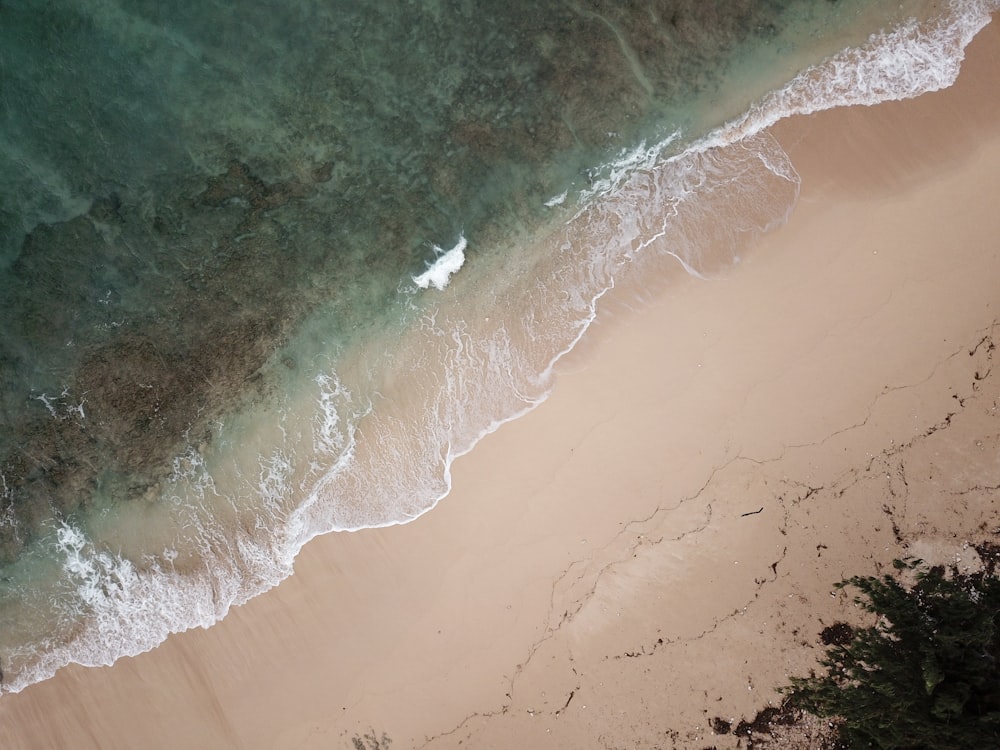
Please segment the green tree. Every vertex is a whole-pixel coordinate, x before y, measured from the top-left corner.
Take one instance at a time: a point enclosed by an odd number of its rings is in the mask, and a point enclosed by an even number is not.
[[[882,750],[957,750],[967,748],[1000,748],[1000,580],[993,576],[993,564],[976,574],[961,574],[956,568],[924,567],[921,560],[894,563],[897,570],[914,570],[916,582],[906,587],[895,576],[855,577],[841,582],[838,587],[852,586],[860,592],[855,601],[879,618],[874,626],[854,631],[850,641],[830,644],[821,663],[826,672],[792,680],[783,690],[793,706],[833,721],[839,728],[840,742],[848,748],[878,748]]]

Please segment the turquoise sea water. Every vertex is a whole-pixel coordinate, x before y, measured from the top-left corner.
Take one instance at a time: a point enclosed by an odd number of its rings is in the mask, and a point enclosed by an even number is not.
[[[933,3],[845,0],[554,2],[284,0],[237,7],[217,2],[5,1],[0,6],[0,283],[3,293],[0,364],[0,691],[19,690],[71,661],[96,665],[155,646],[171,632],[208,624],[288,575],[299,548],[317,533],[406,522],[431,508],[448,491],[450,463],[486,433],[545,399],[553,364],[580,339],[613,284],[661,277],[671,267],[706,276],[727,270],[756,235],[783,222],[798,193],[794,168],[763,128],[781,117],[847,103],[872,103],[950,85],[966,43],[996,7],[994,0],[958,0],[940,12]]]

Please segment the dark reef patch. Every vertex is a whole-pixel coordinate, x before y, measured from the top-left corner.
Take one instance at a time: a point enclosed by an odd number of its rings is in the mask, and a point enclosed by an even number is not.
[[[269,184],[256,177],[244,163],[232,162],[226,173],[205,179],[206,188],[192,201],[178,200],[147,217],[115,196],[96,200],[89,214],[64,222],[36,227],[27,237],[11,269],[13,278],[5,316],[12,324],[0,344],[0,367],[4,380],[4,434],[0,439],[0,465],[13,518],[0,528],[0,563],[10,563],[52,515],[62,518],[84,507],[97,488],[121,500],[142,496],[169,470],[169,462],[189,435],[208,435],[207,423],[240,402],[264,396],[268,383],[261,371],[304,313],[296,275],[301,272],[287,257],[295,232],[283,229],[288,217],[277,214],[293,201],[306,200],[332,176],[332,164],[321,164],[305,171],[305,178]],[[49,380],[48,387],[15,386],[25,371]],[[18,409],[17,392],[31,394]]]

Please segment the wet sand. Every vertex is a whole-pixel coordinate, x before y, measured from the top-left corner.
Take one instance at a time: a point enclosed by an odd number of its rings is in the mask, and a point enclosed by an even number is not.
[[[638,305],[639,290],[618,287],[583,345],[562,363],[554,393],[538,410],[490,435],[454,466],[453,492],[434,511],[406,526],[322,537],[305,547],[292,578],[211,628],[173,636],[160,648],[107,669],[66,668],[46,682],[0,700],[0,746],[15,748],[348,748],[362,747],[431,748],[736,747],[737,737],[713,732],[713,718],[736,724],[778,699],[773,688],[815,664],[822,627],[863,616],[832,584],[850,574],[874,574],[902,554],[975,565],[973,545],[1000,534],[1000,388],[993,367],[1000,303],[1000,211],[996,210],[1000,164],[1000,32],[994,22],[973,42],[957,86],[913,101],[833,111],[781,123],[774,130],[803,177],[800,201],[786,226],[765,237],[727,277],[708,282],[689,279]],[[775,745],[809,747],[808,727],[797,727]]]

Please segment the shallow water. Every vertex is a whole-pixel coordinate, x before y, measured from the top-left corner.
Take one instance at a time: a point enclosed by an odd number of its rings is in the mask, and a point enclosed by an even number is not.
[[[545,399],[554,363],[580,339],[612,284],[677,267],[700,276],[726,272],[758,234],[782,223],[798,193],[795,169],[763,129],[777,118],[843,103],[871,103],[950,84],[965,44],[994,3],[960,2],[937,24],[905,24],[928,3],[780,2],[514,3],[415,2],[266,2],[238,12],[216,3],[4,2],[0,9],[3,126],[0,130],[0,270],[5,296],[0,352],[0,563],[0,689],[17,691],[70,661],[96,665],[155,646],[170,632],[207,624],[288,575],[300,546],[317,533],[405,522],[430,509],[448,491],[450,463],[486,433]],[[798,70],[884,27],[900,29],[783,85]]]

